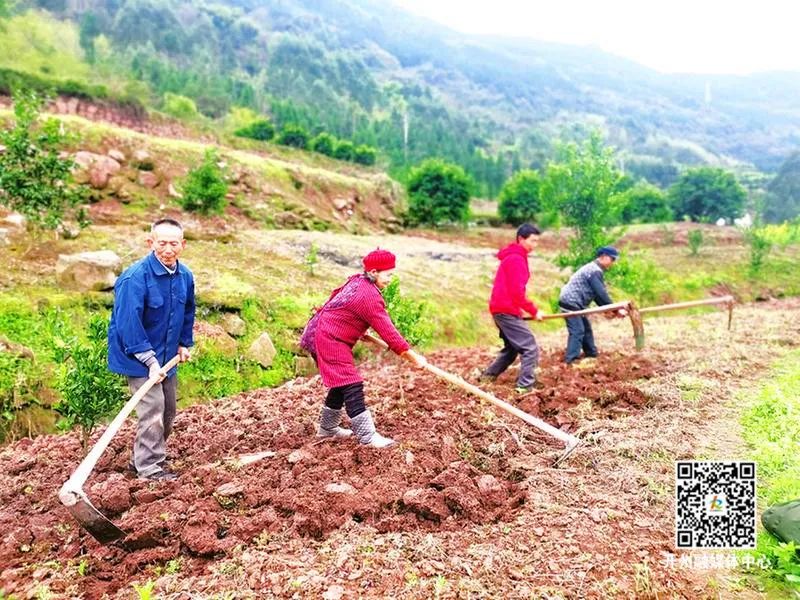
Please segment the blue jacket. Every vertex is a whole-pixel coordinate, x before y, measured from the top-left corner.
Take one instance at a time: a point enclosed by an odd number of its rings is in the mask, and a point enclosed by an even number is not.
[[[604,273],[602,268],[595,260],[583,266],[573,274],[567,284],[562,287],[558,303],[568,309],[579,310],[586,309],[593,300],[600,306],[613,303],[604,285]]]
[[[176,273],[171,275],[152,252],[122,272],[115,284],[115,297],[108,333],[108,368],[113,372],[132,377],[147,377],[149,369],[133,355],[150,350],[154,351],[161,366],[176,355],[179,345],[189,347],[193,345],[193,328],[195,313],[194,279],[190,270],[178,261]],[[174,367],[167,375],[172,376],[177,371]]]

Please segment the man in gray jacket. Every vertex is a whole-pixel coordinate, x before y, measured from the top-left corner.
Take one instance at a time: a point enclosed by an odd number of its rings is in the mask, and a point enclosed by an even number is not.
[[[559,298],[559,307],[562,312],[571,312],[585,309],[594,301],[599,306],[613,303],[604,284],[604,272],[612,266],[619,256],[618,250],[610,245],[597,249],[596,259],[577,270],[571,277],[567,284],[562,287]],[[565,319],[568,332],[568,339],[565,357],[565,363],[569,364],[578,359],[583,351],[585,357],[597,357],[597,351],[590,322],[586,316],[579,316]]]

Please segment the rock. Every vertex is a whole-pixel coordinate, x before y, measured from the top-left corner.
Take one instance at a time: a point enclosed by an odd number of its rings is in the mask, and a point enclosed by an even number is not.
[[[294,356],[294,371],[296,377],[310,377],[317,374],[319,372],[316,364],[312,358],[304,356]]]
[[[299,216],[292,212],[285,211],[283,212],[277,213],[274,217],[275,222],[279,227],[290,228],[296,227],[302,223],[303,219]]]
[[[205,346],[205,342],[207,342],[228,356],[232,356],[236,354],[237,348],[236,340],[226,333],[221,326],[198,320],[194,325],[194,331],[196,336],[201,343]]]
[[[80,151],[75,154],[74,159],[77,169],[74,175],[76,181],[80,183],[88,183],[94,189],[100,190],[105,188],[108,184],[111,177],[120,171],[121,167],[120,163],[109,156],[97,154],[85,151]]]
[[[160,178],[155,172],[151,171],[140,171],[137,180],[139,184],[150,189],[152,189],[158,186],[160,182]]]
[[[433,489],[429,488],[413,488],[406,491],[402,497],[402,501],[405,506],[422,517],[432,520],[439,521],[449,516],[449,511],[440,493]]]
[[[215,489],[214,494],[221,497],[233,497],[239,495],[244,495],[244,490],[243,486],[239,483],[232,482],[228,482],[219,486]]]
[[[303,460],[310,458],[310,454],[305,451],[301,449],[297,449],[292,452],[287,456],[287,460],[290,464],[294,464]]]
[[[177,199],[179,199],[183,197],[181,193],[177,191],[172,182],[170,182],[167,189],[169,197]]]
[[[271,339],[267,332],[263,332],[251,345],[246,352],[245,357],[260,364],[263,368],[269,368],[272,364],[277,352]]]
[[[225,313],[222,318],[221,323],[222,326],[225,331],[232,336],[240,337],[246,334],[246,322],[235,313]]]
[[[343,587],[339,585],[333,585],[325,591],[322,595],[323,600],[340,600],[343,596],[345,591]]]
[[[121,151],[116,149],[110,149],[107,153],[108,156],[116,161],[121,164],[125,162],[126,158],[125,154]]]
[[[351,485],[346,483],[329,483],[324,489],[325,492],[331,494],[356,494],[357,490]]]
[[[132,166],[140,170],[147,171],[151,171],[155,168],[155,164],[153,158],[146,150],[141,149],[134,151],[131,161]]]
[[[351,206],[351,200],[344,198],[333,198],[332,203],[336,210],[341,211]]]
[[[6,146],[0,144],[0,154],[4,154],[6,151]]]
[[[66,288],[87,291],[101,291],[113,288],[116,279],[122,270],[122,260],[115,252],[107,250],[102,251],[78,253],[71,255],[59,255],[56,267],[56,278],[59,285]]]
[[[3,222],[16,227],[21,228],[25,226],[26,219],[22,214],[18,213],[11,213],[4,218]]]

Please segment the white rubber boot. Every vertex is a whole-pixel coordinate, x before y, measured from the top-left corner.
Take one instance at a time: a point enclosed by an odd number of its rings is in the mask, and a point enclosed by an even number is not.
[[[317,434],[317,438],[346,438],[352,436],[353,431],[340,426],[342,417],[341,413],[341,409],[338,410],[323,406],[318,427]]]
[[[381,435],[376,430],[370,411],[367,410],[351,419],[351,425],[356,436],[361,444],[375,448],[384,448],[396,444],[395,440]]]

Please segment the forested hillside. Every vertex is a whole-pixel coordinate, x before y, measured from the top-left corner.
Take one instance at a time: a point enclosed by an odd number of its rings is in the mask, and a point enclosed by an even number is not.
[[[597,126],[621,149],[627,171],[666,187],[684,166],[711,163],[747,171],[748,165],[774,172],[800,141],[800,111],[794,101],[800,91],[800,74],[763,74],[750,77],[664,75],[598,50],[521,40],[465,36],[376,0],[221,0],[199,4],[174,0],[24,0],[8,3],[12,16],[0,38],[9,47],[15,31],[26,30],[18,45],[30,47],[24,52],[2,52],[0,66],[42,77],[100,83],[122,98],[164,110],[174,94],[192,99],[201,115],[221,120],[239,106],[270,116],[276,124],[297,123],[314,133],[325,129],[336,136],[379,148],[393,175],[403,177],[408,167],[429,156],[442,156],[463,165],[479,184],[478,194],[494,196],[510,173],[522,167],[539,167],[551,156],[553,141],[579,138]],[[32,58],[36,51],[52,58],[57,52],[71,57],[48,65]],[[46,13],[22,16],[30,8],[44,9],[61,21],[50,23]],[[61,46],[54,49],[52,28],[58,26]]]

